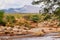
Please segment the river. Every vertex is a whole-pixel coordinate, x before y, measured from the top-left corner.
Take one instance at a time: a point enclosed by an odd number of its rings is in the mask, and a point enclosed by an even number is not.
[[[48,33],[50,34],[46,34],[45,36],[33,37],[25,37],[19,38],[17,35],[17,39],[15,36],[15,38],[10,36],[1,36],[1,38],[0,36],[1,40],[6,40],[4,39],[8,40],[6,39],[10,40],[60,40],[60,38],[54,38],[57,36],[54,36],[60,33]],[[11,38],[12,39],[10,39],[10,38]]]

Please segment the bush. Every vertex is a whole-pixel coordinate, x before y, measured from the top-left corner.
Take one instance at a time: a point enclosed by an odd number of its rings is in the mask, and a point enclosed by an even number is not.
[[[31,19],[30,20],[34,22],[39,22],[40,19],[38,15],[32,15]]]
[[[7,23],[3,21],[4,13],[4,11],[2,10],[0,10],[0,25],[1,25],[5,26],[6,24]]]
[[[5,26],[6,26],[6,22],[2,21],[0,21],[0,25]]]
[[[13,16],[8,15],[6,18],[7,22],[14,23],[15,23],[15,17]]]
[[[3,10],[0,10],[0,21],[2,21],[3,20],[4,12]]]

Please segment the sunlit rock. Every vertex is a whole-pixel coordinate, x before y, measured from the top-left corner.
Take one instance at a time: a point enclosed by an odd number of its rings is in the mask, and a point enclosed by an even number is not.
[[[58,29],[57,27],[57,32],[60,32],[60,26]]]
[[[41,34],[45,35],[44,34],[41,30],[43,29],[38,28],[34,28],[30,30],[28,30],[29,34],[34,35],[43,35]]]

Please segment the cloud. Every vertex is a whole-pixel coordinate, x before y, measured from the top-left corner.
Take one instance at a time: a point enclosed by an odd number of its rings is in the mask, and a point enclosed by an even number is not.
[[[19,8],[24,6],[25,5],[31,5],[31,2],[34,0],[0,0],[0,9],[4,9],[11,8],[18,8],[19,6]]]

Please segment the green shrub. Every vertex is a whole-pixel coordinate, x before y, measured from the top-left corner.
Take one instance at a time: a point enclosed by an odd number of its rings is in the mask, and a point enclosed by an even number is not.
[[[15,21],[15,17],[10,15],[9,14],[6,18],[7,22],[14,23]]]
[[[3,20],[4,12],[3,10],[0,10],[0,21],[2,21]]]
[[[6,26],[6,22],[2,21],[0,21],[0,25],[5,26]]]
[[[39,15],[32,15],[31,19],[30,20],[34,22],[39,22],[40,18],[39,19]]]
[[[4,11],[2,10],[0,10],[0,25],[6,26],[4,25],[6,25],[6,21],[5,23],[3,19],[4,15]]]

